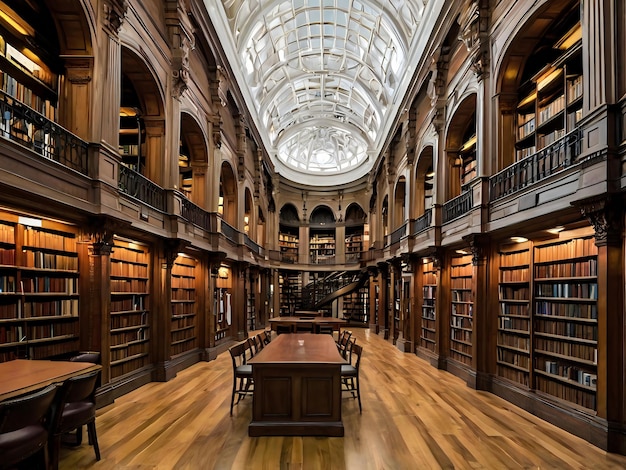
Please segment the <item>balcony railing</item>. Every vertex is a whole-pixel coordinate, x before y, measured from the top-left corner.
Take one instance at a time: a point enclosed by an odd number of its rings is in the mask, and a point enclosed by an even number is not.
[[[257,243],[251,239],[250,239],[248,235],[245,235],[244,240],[245,245],[246,245],[251,251],[260,256],[264,256],[264,249]]]
[[[526,187],[542,180],[574,164],[581,152],[582,134],[581,129],[576,129],[538,152],[517,162],[496,174],[490,178],[490,202],[521,190]]]
[[[470,189],[453,199],[448,201],[443,205],[442,212],[442,222],[445,223],[461,216],[469,212],[473,205],[473,191]]]
[[[200,228],[208,232],[213,232],[215,227],[210,213],[188,200],[186,197],[182,197],[181,217]]]
[[[229,224],[222,219],[220,225],[220,233],[228,240],[234,244],[239,244],[239,231]]]
[[[0,92],[0,135],[16,142],[31,149],[43,157],[57,162],[67,167],[86,175],[88,174],[88,144],[78,137],[29,107],[3,92]]]
[[[406,237],[407,233],[407,228],[408,222],[405,222],[404,224],[395,230],[388,236],[386,240],[387,242],[386,246],[395,245],[393,244],[399,243],[402,238]]]
[[[130,196],[161,212],[165,212],[166,208],[166,201],[165,190],[154,183],[139,173],[123,165],[119,164],[119,176],[118,187],[121,192]]]
[[[432,209],[427,209],[423,215],[413,221],[412,234],[414,235],[420,233],[424,231],[430,227],[432,223]]]

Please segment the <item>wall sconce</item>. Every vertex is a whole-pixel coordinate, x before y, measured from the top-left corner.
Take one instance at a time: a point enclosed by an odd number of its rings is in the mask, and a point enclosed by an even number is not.
[[[228,279],[229,277],[229,268],[226,266],[220,266],[218,270],[218,277],[221,279]]]

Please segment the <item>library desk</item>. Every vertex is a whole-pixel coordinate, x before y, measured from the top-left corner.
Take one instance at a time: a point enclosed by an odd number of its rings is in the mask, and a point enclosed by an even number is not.
[[[101,368],[101,366],[96,364],[90,363],[62,361],[17,359],[11,361],[0,363],[0,401],[16,396],[43,388],[52,383],[61,383],[69,378],[93,371]]]
[[[282,334],[272,341],[247,363],[252,364],[254,386],[252,420],[248,429],[249,436],[323,436],[340,437],[344,435],[344,429],[341,417],[341,365],[347,363],[339,353],[335,341],[330,335],[300,334]]]
[[[282,316],[268,319],[272,330],[276,330],[277,325],[289,326],[293,330],[298,327],[310,329],[316,328],[320,326],[332,326],[334,330],[340,332],[341,325],[345,325],[347,322],[346,320],[333,317],[323,317],[319,316],[313,317],[301,316],[303,317],[293,316]]]

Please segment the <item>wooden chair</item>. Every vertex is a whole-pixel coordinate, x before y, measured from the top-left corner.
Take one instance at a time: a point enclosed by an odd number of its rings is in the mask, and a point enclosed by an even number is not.
[[[347,360],[348,345],[350,341],[351,335],[352,337],[352,332],[348,330],[344,330],[340,336],[338,341],[337,344],[338,349],[343,358]]]
[[[81,351],[68,359],[72,362],[80,362],[97,364],[101,364],[101,353],[97,351]],[[83,435],[82,426],[79,426],[75,431],[75,442],[71,442],[68,440],[64,439],[63,443],[77,446],[81,444]],[[100,387],[100,375],[96,385],[96,388]],[[69,432],[64,435],[64,438],[73,436]]]
[[[260,341],[262,344],[262,348],[269,344],[271,340],[269,336],[268,337],[268,332],[269,331],[265,330],[258,334],[258,337]],[[270,333],[271,335],[271,330]]]
[[[52,407],[57,391],[56,385],[51,385],[41,390],[18,397],[0,402],[0,469],[13,468],[28,460],[27,468],[38,465],[30,459],[39,458],[39,464],[43,469],[48,467],[48,455],[47,448],[49,437],[49,430],[51,418]]]
[[[363,350],[361,345],[357,345],[355,341],[351,341],[349,347],[350,351],[349,355],[350,361],[348,364],[341,364],[341,371],[342,391],[346,391],[351,393],[353,397],[358,399],[359,408],[359,412],[362,413],[361,399],[360,394],[359,376],[360,362]]]
[[[100,369],[89,373],[67,379],[59,388],[53,408],[54,410],[51,425],[49,441],[50,459],[50,468],[54,470],[58,469],[60,447],[62,435],[73,430],[82,428],[83,424],[87,426],[89,441],[90,445],[93,445],[97,462],[101,459],[95,424],[96,412],[96,403],[95,396],[100,377]]]
[[[247,363],[247,352],[249,348],[248,341],[245,341],[232,346],[229,350],[231,356],[233,369],[233,385],[231,397],[230,414],[232,417],[235,395],[238,395],[237,403],[247,395],[253,393],[252,380],[252,366]]]

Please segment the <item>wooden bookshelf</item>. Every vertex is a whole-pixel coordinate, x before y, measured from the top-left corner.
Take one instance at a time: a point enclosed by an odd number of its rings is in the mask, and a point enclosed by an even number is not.
[[[598,331],[597,316],[597,251],[592,234],[534,246],[534,317],[533,315],[534,369],[537,390],[591,410],[596,410],[597,350]]]
[[[531,155],[555,142],[576,128],[582,116],[583,83],[582,64],[582,29],[579,22],[574,27],[563,33],[561,37],[552,47],[560,53],[556,60],[547,64],[528,81],[520,87],[517,114],[516,159],[520,160]]]
[[[247,292],[246,305],[246,316],[248,323],[248,331],[253,331],[257,329],[256,306],[256,297],[255,292],[251,290],[251,291]]]
[[[452,257],[450,266],[451,274],[451,282],[450,351],[450,358],[464,364],[471,365],[472,361],[473,347],[473,312],[472,289],[472,278],[473,268],[471,255],[458,255]]]
[[[149,263],[150,253],[147,247],[138,243],[116,239],[111,257],[111,327],[110,332],[111,378],[114,379],[139,369],[149,364],[151,329],[149,294],[150,290],[149,279]]]
[[[280,300],[280,316],[286,316],[293,315],[295,311],[301,309],[302,281],[302,273],[297,271],[291,271],[285,270],[279,272]]]
[[[214,318],[216,327],[215,334],[215,340],[219,341],[229,336],[230,330],[230,326],[232,322],[232,301],[233,275],[231,267],[223,264],[219,269],[214,292]]]
[[[362,228],[356,231],[352,230],[352,233],[347,234],[345,241],[345,257],[346,263],[354,263],[360,261],[363,248],[363,237]],[[348,231],[347,227],[345,231]]]
[[[280,231],[279,236],[279,245],[281,256],[281,262],[293,264],[298,262],[298,253],[299,239],[297,233],[292,233]]]
[[[179,255],[176,259],[172,268],[171,290],[172,288],[171,303],[172,312],[170,337],[171,350],[171,355],[175,356],[198,347],[197,328],[196,300],[197,296],[196,288],[196,271],[197,261],[192,258]]]
[[[497,346],[497,375],[527,387],[530,386],[531,323],[530,310],[531,293],[530,288],[531,275],[529,242],[503,246],[499,253],[499,282],[498,286],[499,300]]]
[[[142,127],[140,119],[136,116],[130,116],[122,115],[120,119],[119,144],[118,151],[124,165],[135,171],[141,173],[145,167],[145,154],[144,150],[145,142],[145,129]]]
[[[56,222],[31,218],[22,222],[16,214],[0,213],[0,361],[22,358],[39,359],[66,355],[79,349],[79,303],[78,284],[79,278],[76,234],[72,227]]]
[[[422,266],[422,293],[420,343],[421,347],[434,352],[436,345],[436,307],[437,285],[437,271],[432,260],[428,259],[424,259]]]
[[[312,232],[309,242],[310,260],[310,264],[333,264],[335,261],[335,247],[336,249],[334,232],[326,232]]]

